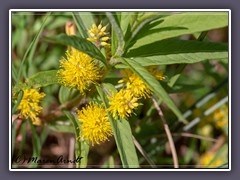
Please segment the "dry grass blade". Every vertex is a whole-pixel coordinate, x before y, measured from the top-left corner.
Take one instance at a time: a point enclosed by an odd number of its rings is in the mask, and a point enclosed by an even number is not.
[[[153,100],[154,105],[156,108],[161,119],[163,123],[164,128],[168,139],[172,155],[173,158],[174,168],[179,168],[178,159],[175,146],[173,140],[169,127],[167,123],[159,106],[156,100],[152,97],[152,102]]]
[[[157,167],[153,161],[149,158],[147,154],[136,139],[134,138],[136,137],[132,136],[133,138],[134,143],[136,147],[142,155],[150,165],[152,168],[157,168]]]

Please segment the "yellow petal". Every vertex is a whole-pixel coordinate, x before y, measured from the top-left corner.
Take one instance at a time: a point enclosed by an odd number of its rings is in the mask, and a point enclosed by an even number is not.
[[[109,44],[105,42],[101,42],[101,46],[105,46],[109,45]]]
[[[106,41],[109,40],[109,37],[106,36],[106,37],[101,38],[102,41]]]

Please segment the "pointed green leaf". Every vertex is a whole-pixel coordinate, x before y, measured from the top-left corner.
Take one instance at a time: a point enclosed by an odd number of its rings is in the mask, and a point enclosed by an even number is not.
[[[116,33],[115,34],[117,38],[118,46],[115,54],[120,55],[123,53],[124,43],[125,45],[124,36],[122,30],[119,25],[116,19],[112,13],[110,12],[106,12],[106,16],[108,17],[110,24],[111,22],[112,27]]]
[[[54,37],[46,37],[45,40],[55,43],[57,43],[65,45],[71,46],[87,54],[92,57],[97,59],[101,61],[105,64],[107,63],[105,58],[104,56],[98,48],[92,43],[84,38],[83,38],[76,36],[69,36],[65,34],[61,34]]]
[[[63,104],[71,100],[75,97],[76,97],[77,94],[79,94],[79,91],[75,89],[66,87],[65,86],[61,86],[59,90],[59,97],[58,95],[60,103]]]
[[[88,38],[88,33],[87,33],[89,29],[91,29],[92,24],[94,23],[94,19],[92,13],[90,12],[73,12],[73,17],[79,32],[83,38]]]
[[[18,85],[20,80],[23,67],[24,64],[30,52],[32,53],[36,50],[33,49],[32,51],[32,49],[38,41],[40,36],[41,35],[46,24],[46,21],[49,16],[51,13],[52,12],[48,12],[44,19],[40,28],[38,32],[35,36],[33,40],[28,47],[21,62],[17,75],[17,85]]]
[[[34,75],[27,79],[27,83],[30,85],[32,85],[37,88],[38,87],[44,87],[49,85],[58,84],[57,71],[58,70],[52,70],[48,71],[45,71],[39,72],[35,74]]]
[[[143,66],[156,65],[177,64],[184,63],[188,64],[195,63],[205,60],[220,59],[224,59],[228,58],[228,45],[224,43],[205,42],[195,41],[189,41],[173,39],[169,39],[167,40],[163,40],[134,49],[133,49],[124,56],[129,58],[126,59],[129,61],[133,60],[137,62]]]
[[[179,36],[187,34],[191,34],[196,32],[200,32],[209,30],[228,26],[228,12],[186,12],[182,13],[175,13],[169,16],[164,17],[159,20],[154,21],[152,22],[147,26],[141,29],[136,38],[137,42],[134,44],[132,48],[136,48],[146,44],[148,44],[161,40],[165,39]]]
[[[59,122],[56,122],[52,123],[48,123],[48,126],[50,130],[57,132],[70,133],[74,133],[75,131],[74,132],[74,127],[72,125],[68,125],[57,123]]]
[[[41,148],[42,150],[41,146],[42,148],[41,142],[36,130],[36,125],[35,127],[32,123],[32,120],[28,119],[29,122],[31,127],[32,133],[32,137],[33,151],[32,158],[37,157],[37,158],[40,157],[41,153]],[[32,168],[36,168],[38,167],[38,163],[34,162],[36,161],[31,161],[30,166],[28,167]]]

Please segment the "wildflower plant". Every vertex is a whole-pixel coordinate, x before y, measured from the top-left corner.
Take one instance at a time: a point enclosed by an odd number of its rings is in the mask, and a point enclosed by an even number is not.
[[[214,168],[228,163],[228,132],[226,128],[228,124],[227,88],[228,46],[224,41],[220,43],[212,41],[207,32],[219,28],[226,28],[228,24],[228,16],[226,12],[179,12],[175,13],[167,12],[73,12],[70,16],[61,12],[61,15],[49,12],[44,16],[36,17],[36,24],[26,27],[28,39],[33,39],[29,46],[20,46],[17,30],[20,26],[17,21],[18,13],[13,14],[12,70],[12,157],[23,153],[27,135],[30,129],[32,140],[32,152],[34,156],[44,156],[44,143],[48,143],[51,152],[62,152],[67,157],[81,157],[81,161],[77,161],[70,167],[83,168],[95,167],[150,168],[169,168],[169,166],[176,168],[207,166]],[[53,135],[61,147],[51,147],[49,141]],[[27,166],[33,168],[45,166],[32,163]],[[38,32],[31,31],[32,27],[38,27],[42,24]],[[213,96],[217,99],[214,103],[208,103]],[[23,20],[26,25],[33,20]],[[13,163],[14,167],[22,166],[18,163]],[[205,118],[211,119],[211,121],[201,121]],[[223,153],[219,156],[217,150]],[[221,146],[214,147],[220,142]],[[215,159],[215,163],[209,163]]]

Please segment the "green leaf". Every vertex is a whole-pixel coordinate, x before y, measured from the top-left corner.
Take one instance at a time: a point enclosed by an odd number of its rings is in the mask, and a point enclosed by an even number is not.
[[[31,52],[32,56],[35,51],[34,46],[36,46],[37,41],[38,42],[40,35],[41,35],[46,24],[46,21],[48,17],[51,13],[50,11],[46,16],[38,32],[31,43],[30,44],[27,49],[21,62],[17,76],[17,85],[18,85],[20,80],[23,67],[24,64],[29,53]],[[33,47],[33,51],[32,49]]]
[[[90,147],[89,143],[85,141],[81,141],[81,156],[79,157],[82,157],[80,165],[80,168],[86,168],[87,166],[88,160],[88,156]],[[79,146],[75,147],[78,149],[79,149]]]
[[[178,93],[189,92],[193,92],[195,90],[202,89],[200,88],[205,88],[205,86],[200,84],[175,84],[173,88],[170,90],[169,89],[169,93]]]
[[[12,144],[11,148],[12,156],[13,156],[15,145],[16,136],[17,132],[16,126],[17,124],[17,120],[15,119],[12,124],[12,128],[11,126],[12,130],[11,132],[12,136],[11,138]],[[22,90],[20,90],[18,100],[17,102],[12,109],[12,115],[16,113],[17,108],[21,101],[23,97],[24,93]]]
[[[106,65],[107,64],[106,60],[104,56],[101,52],[94,44],[87,40],[83,38],[76,36],[69,36],[65,34],[61,34],[54,37],[46,37],[45,40],[55,43],[57,43],[65,45],[71,46],[87,54],[92,57],[97,59],[101,61]]]
[[[144,27],[148,27],[149,23],[155,20],[166,16],[169,15],[169,12],[149,12],[139,13],[139,11],[136,15],[136,13],[132,15],[132,21],[130,21],[131,27],[131,31],[133,32],[128,32],[125,36],[126,45],[125,46],[125,51],[126,51],[136,42],[136,38],[138,34]]]
[[[52,123],[48,123],[48,128],[53,131],[57,132],[70,133],[75,133],[74,128],[72,125],[68,125],[64,124],[61,123],[56,121],[57,122]]]
[[[120,155],[121,161],[124,168],[139,168],[139,164],[137,155],[132,136],[131,128],[128,121],[124,119],[113,119],[109,112],[108,115],[113,131],[115,140],[117,145],[118,151]],[[96,86],[99,94],[106,108],[108,108],[108,103],[106,97],[106,96],[103,91],[99,86]],[[108,89],[108,92],[115,91],[113,86],[112,89]],[[110,87],[109,85],[108,88]]]
[[[120,14],[120,27],[123,33],[123,34],[125,38],[127,34],[126,34],[128,30],[130,25],[130,21],[132,20],[133,16],[134,15],[132,15],[128,12],[119,12]]]
[[[47,138],[49,133],[49,128],[46,126],[44,126],[42,132],[40,136],[41,145],[43,146],[43,145]]]
[[[114,29],[112,27],[111,32],[111,51],[113,55],[115,54],[117,49],[118,43],[117,35]]]
[[[82,20],[83,24],[87,31],[88,30],[92,28],[92,24],[95,23],[94,16],[95,15],[91,12],[75,12],[75,15],[79,16]]]
[[[68,118],[72,123],[74,127],[76,137],[79,137],[80,135],[80,131],[78,123],[75,118],[73,114],[71,112],[64,110],[63,112]]]
[[[17,108],[19,105],[23,97],[24,93],[21,89],[19,92],[18,102],[17,100],[17,102],[12,109],[12,115],[16,113],[17,109]]]
[[[180,83],[174,84],[173,88],[170,83],[169,85],[167,82],[161,81],[160,82],[162,86],[168,94],[179,93],[189,92],[192,91],[190,92],[203,88],[204,88],[206,87],[202,84],[184,84]]]
[[[35,41],[34,41],[31,49],[29,53],[27,66],[26,67],[26,76],[29,76],[29,69],[30,69],[34,59],[34,55],[36,51],[40,37],[41,33],[42,35],[43,29],[45,25],[45,21],[47,20],[43,20],[42,26],[43,26],[39,31],[40,31],[38,36],[37,36]],[[50,16],[51,12],[45,17],[47,18],[49,14]]]
[[[55,84],[58,84],[57,70],[51,70],[49,71],[45,71],[39,72],[35,74],[34,75],[27,79],[27,83],[34,86],[35,87],[43,87]]]
[[[75,154],[76,158],[81,157],[82,157],[80,164],[77,163],[76,166],[76,168],[85,168],[87,167],[88,157],[89,149],[90,147],[88,143],[83,141],[81,141],[80,136],[80,129],[77,121],[73,114],[71,112],[64,110],[64,114],[70,119],[74,127],[75,133],[76,144],[75,145]]]
[[[223,52],[227,52],[228,50],[228,44],[226,43],[219,43],[206,41],[192,40],[181,40],[174,38],[171,39],[161,40],[150,44],[144,45],[140,47],[135,49],[131,49],[125,56],[126,57],[140,57],[138,56],[144,57],[149,56],[164,55],[175,54],[194,53],[198,53],[202,52],[202,53]]]
[[[91,27],[94,22],[94,20],[91,12],[73,12],[73,17],[75,22],[78,29],[78,30],[83,38],[88,38],[88,34],[87,31],[92,28]]]
[[[171,15],[171,12],[168,12],[164,11],[166,12],[162,11],[164,12],[145,12],[142,14],[139,13],[138,16],[138,21],[137,23],[139,24],[136,24],[136,28],[138,26],[145,21],[149,19],[154,19],[161,18],[165,16]]]
[[[157,80],[142,66],[138,63],[133,60],[129,61],[123,58],[121,58],[122,61],[147,84],[150,88],[159,98],[163,100],[163,101],[175,114],[183,123],[188,123],[174,103],[165,90]]]
[[[134,49],[133,49],[124,56],[129,58],[126,59],[129,61],[133,60],[137,62],[143,66],[157,65],[176,64],[184,63],[188,64],[195,63],[205,60],[218,59],[224,59],[228,58],[228,45],[223,43],[204,42],[196,41],[188,41],[173,39],[163,40]]]
[[[228,161],[227,163],[225,163],[219,166],[215,167],[216,168],[229,168],[229,167],[228,163],[229,165]]]
[[[104,163],[101,167],[102,168],[115,168],[114,160],[113,156],[110,156]]]
[[[59,100],[61,104],[63,104],[71,100],[75,97],[76,97],[77,94],[79,94],[79,91],[75,89],[66,87],[65,86],[61,86],[59,92]]]
[[[33,122],[29,119],[28,118],[31,127],[32,133],[32,137],[33,151],[32,158],[36,158],[35,157],[39,158],[41,154],[41,141],[37,133],[36,128],[32,123]],[[31,161],[30,166],[28,167],[33,168],[37,168],[38,165],[39,164],[34,161]]]
[[[108,162],[109,168],[115,168],[114,160],[113,156],[110,156]]]
[[[228,13],[226,12],[185,12],[183,13],[176,13],[158,20],[152,22],[147,26],[141,29],[136,38],[137,42],[134,44],[132,48],[135,48],[140,47],[143,45],[152,43],[161,40],[165,39],[179,36],[187,34],[191,34],[196,32],[200,32],[209,30],[228,26]]]
[[[20,130],[22,138],[21,141],[19,149],[18,155],[22,155],[26,140],[26,136],[27,130],[26,129],[27,125],[27,121],[23,121],[21,125],[21,130]]]
[[[123,53],[124,43],[125,45],[124,36],[122,30],[119,26],[119,23],[118,25],[117,21],[111,12],[106,12],[106,16],[107,16],[112,26],[112,27],[116,33],[115,34],[117,38],[118,46],[115,54],[120,55]]]
[[[11,153],[12,157],[14,152],[15,147],[15,143],[17,131],[16,127],[17,123],[17,120],[14,120],[13,124],[12,122],[12,128],[11,126],[12,130],[11,133],[12,137],[11,135],[11,142],[12,144],[11,149],[12,147],[11,151],[12,155]]]
[[[211,164],[212,165],[214,163],[219,159],[223,160],[227,159],[225,160],[229,159],[227,158],[228,154],[228,144],[224,144],[217,152],[213,158],[214,159],[210,159],[212,160],[208,162],[210,163],[208,163],[206,168],[209,168]]]
[[[15,81],[13,82],[17,82],[17,71],[13,63],[12,64],[12,79]]]

